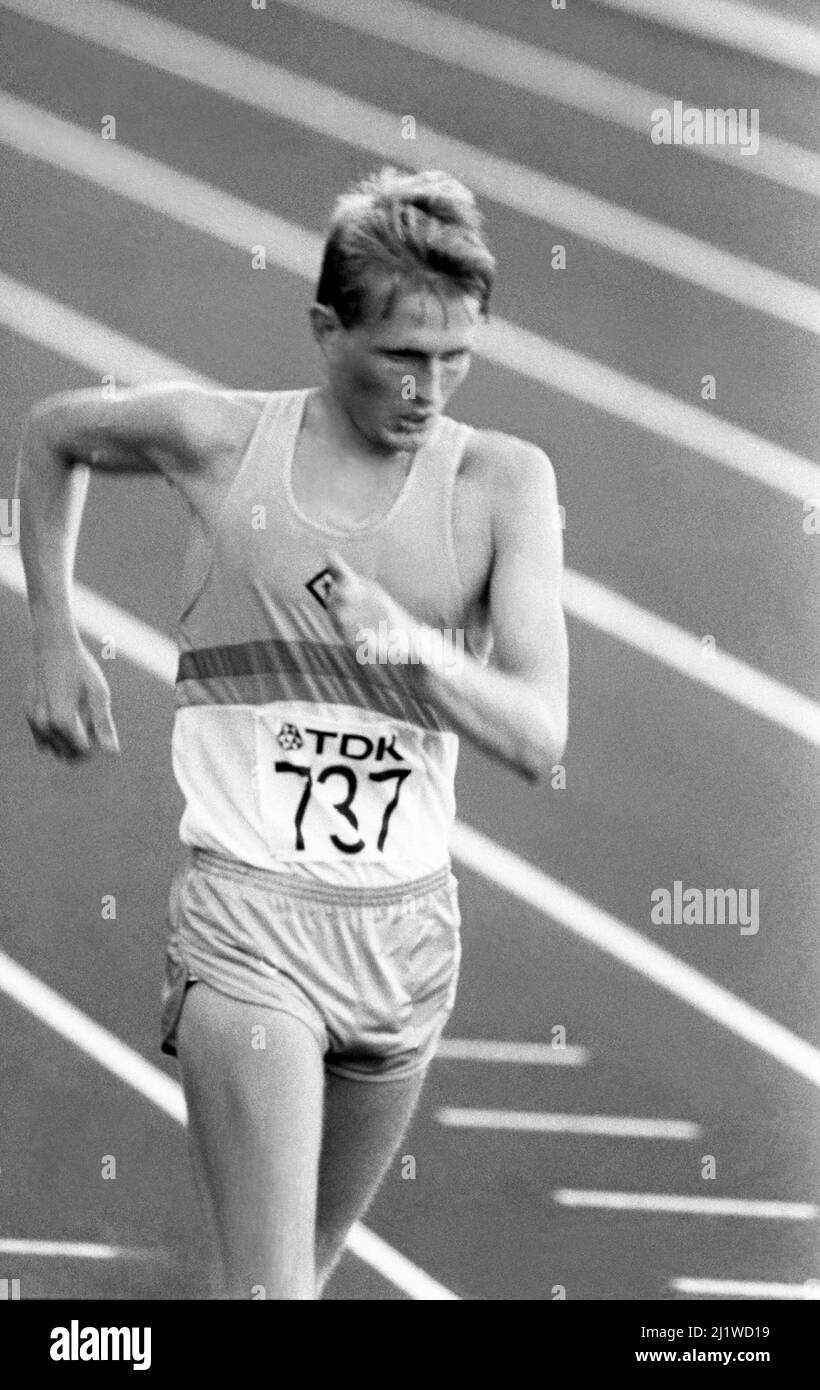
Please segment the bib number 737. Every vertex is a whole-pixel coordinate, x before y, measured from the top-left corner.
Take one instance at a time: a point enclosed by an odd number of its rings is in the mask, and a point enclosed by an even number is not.
[[[380,825],[377,832],[376,849],[382,853],[387,840],[391,818],[398,805],[403,782],[411,775],[411,768],[389,768],[365,774],[341,763],[326,765],[314,776],[310,766],[287,760],[275,760],[274,767],[277,774],[289,774],[302,780],[302,786],[294,816],[295,851],[304,851],[306,847],[303,824],[315,787],[330,784],[335,778],[338,783],[339,799],[332,802],[333,808],[349,825],[356,839],[343,838],[335,833],[330,833],[329,838],[336,849],[344,854],[355,855],[366,849],[366,843],[359,831],[359,820],[354,804],[359,787],[359,778],[366,778],[367,783],[393,785],[391,797],[383,805]]]

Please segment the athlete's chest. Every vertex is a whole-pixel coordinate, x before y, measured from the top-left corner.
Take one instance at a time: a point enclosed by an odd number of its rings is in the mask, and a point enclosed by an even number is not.
[[[324,478],[316,471],[307,478],[293,471],[293,497],[303,518],[308,518],[327,534],[329,543],[338,548],[361,527],[364,540],[369,522],[377,536],[385,520],[395,513],[395,525],[406,544],[416,546],[417,563],[423,566],[429,534],[421,521],[421,532],[404,531],[404,524],[412,513],[401,514],[402,494],[407,491],[409,480],[406,468],[396,468],[375,480],[351,477],[329,468]],[[454,479],[451,516],[441,520],[448,529],[463,590],[468,604],[477,600],[485,591],[492,563],[492,498],[487,481],[468,453]],[[374,548],[388,566],[396,545],[392,527],[387,529],[386,538]]]
[[[330,551],[337,551],[361,574],[383,584],[395,598],[411,605],[416,596],[434,617],[448,610],[447,589],[459,593],[468,608],[484,595],[492,563],[492,497],[484,471],[468,443],[459,459],[448,499],[438,491],[436,478],[412,476],[411,468],[395,465],[366,477],[361,471],[334,468],[332,459],[312,462],[310,468],[299,468],[299,451],[294,452],[285,468],[280,460],[261,458],[253,470],[238,473],[220,509],[214,536],[218,569],[241,582],[274,587],[281,597],[294,601],[321,571]],[[310,592],[321,592],[320,580]]]
[[[212,496],[204,534],[191,553],[189,592],[198,588],[207,568],[218,608],[240,620],[247,607],[243,593],[254,609],[272,605],[308,606],[317,616],[323,589],[322,577],[331,550],[340,554],[357,572],[382,584],[394,598],[420,618],[435,625],[462,622],[470,612],[477,621],[486,598],[493,553],[493,483],[477,436],[452,421],[445,421],[438,434],[435,455],[428,454],[424,472],[414,473],[399,460],[382,470],[334,468],[334,458],[308,453],[305,467],[304,439],[290,422],[290,445],[287,428],[268,431],[267,441],[247,458],[250,422],[232,415],[222,436],[227,455],[220,461],[221,497]],[[449,471],[451,480],[443,487],[442,478]],[[250,414],[259,418],[256,401]]]

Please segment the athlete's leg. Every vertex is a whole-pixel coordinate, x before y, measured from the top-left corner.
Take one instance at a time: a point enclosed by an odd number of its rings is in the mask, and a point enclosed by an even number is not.
[[[322,1124],[323,1064],[320,1044],[306,1024],[284,1013],[232,1000],[199,981],[188,990],[177,1030],[178,1054],[189,1113],[190,1146],[198,1185],[208,1198],[223,1259],[228,1295],[233,1298],[312,1299],[316,1297],[314,1250],[318,1164]]]
[[[418,1072],[406,1078],[390,1081],[370,1082],[349,1080],[328,1072],[325,1087],[324,1127],[320,1163],[316,1250],[317,1280],[320,1291],[341,1254],[349,1229],[368,1207],[407,1128],[423,1084],[425,1072]]]

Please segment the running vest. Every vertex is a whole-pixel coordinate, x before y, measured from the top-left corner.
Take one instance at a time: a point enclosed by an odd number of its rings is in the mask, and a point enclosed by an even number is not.
[[[299,510],[291,484],[291,464],[310,390],[270,392],[212,532],[194,521],[185,560],[177,634],[180,656],[175,691],[173,769],[186,803],[180,827],[182,841],[258,866],[328,882],[377,886],[419,878],[449,863],[448,837],[455,813],[454,783],[459,739],[412,686],[411,673],[403,664],[364,660],[338,636],[323,603],[325,551],[335,548],[359,574],[377,580],[414,618],[439,631],[461,632],[468,649],[485,661],[490,642],[486,610],[465,606],[453,545],[452,506],[455,477],[472,429],[447,417],[438,417],[415,456],[401,491],[387,512],[372,521],[339,528],[312,520]]]

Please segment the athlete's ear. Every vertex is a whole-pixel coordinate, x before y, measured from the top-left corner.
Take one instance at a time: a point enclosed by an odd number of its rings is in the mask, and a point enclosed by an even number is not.
[[[325,354],[334,336],[341,330],[343,326],[336,311],[333,307],[315,302],[310,307],[309,314],[314,337],[320,349]]]

